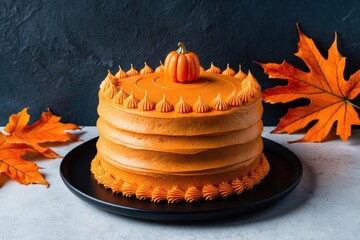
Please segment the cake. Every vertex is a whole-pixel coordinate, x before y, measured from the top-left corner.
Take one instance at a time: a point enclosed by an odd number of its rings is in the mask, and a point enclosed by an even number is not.
[[[131,69],[126,72],[120,69],[114,76],[110,71],[100,85],[97,126],[99,133],[97,144],[97,153],[91,164],[91,171],[98,183],[116,193],[142,200],[148,199],[154,202],[166,201],[172,204],[181,201],[192,202],[200,200],[212,200],[219,197],[226,198],[233,194],[240,194],[258,184],[269,173],[269,164],[263,153],[263,142],[261,136],[263,125],[261,119],[263,111],[260,86],[250,71],[247,75],[240,70],[237,74],[228,66],[223,72],[213,64],[205,71],[200,65],[196,54],[186,51],[185,47],[181,44],[177,52],[171,51],[165,61],[165,65],[161,64],[155,71],[147,64],[138,72],[131,64]]]

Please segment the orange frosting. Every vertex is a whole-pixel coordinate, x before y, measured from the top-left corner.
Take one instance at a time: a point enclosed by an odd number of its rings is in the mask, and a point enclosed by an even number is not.
[[[147,91],[145,91],[145,95],[143,99],[138,103],[138,108],[143,111],[149,111],[155,109],[155,103],[150,100],[151,99],[148,99],[147,95]]]
[[[215,73],[216,74],[220,74],[221,72],[220,68],[217,67],[211,62],[210,68],[206,70],[206,72]]]
[[[180,113],[188,113],[192,111],[191,107],[184,101],[182,96],[181,96],[179,101],[180,102],[176,103],[175,108],[175,112]]]
[[[131,76],[135,76],[140,74],[133,66],[133,64],[131,64],[131,68],[126,72],[127,75],[131,77]]]
[[[219,93],[216,98],[212,101],[212,105],[213,109],[220,111],[224,111],[228,109],[228,107],[226,103],[221,97],[220,93]]]
[[[144,66],[140,71],[140,74],[149,74],[154,72],[152,68],[148,66],[146,62],[145,61]]]
[[[222,72],[223,75],[232,76],[234,76],[235,75],[235,71],[229,67],[229,64],[227,64],[227,68]]]
[[[118,79],[122,79],[128,77],[128,76],[125,71],[122,70],[120,66],[117,67],[119,67],[119,71],[116,73],[115,77]]]
[[[164,66],[162,62],[163,61],[160,61],[160,65],[155,69],[155,72],[164,72]]]
[[[241,65],[239,65],[239,70],[234,76],[235,78],[239,78],[241,80],[245,79],[247,76],[241,69]]]
[[[97,180],[101,184],[107,184],[106,187],[114,189],[119,182],[122,183],[121,192],[126,196],[131,196],[135,195],[140,200],[150,199],[154,202],[167,201],[170,203],[175,203],[179,201],[194,202],[203,199],[209,201],[219,197],[227,198],[229,196],[233,194],[241,194],[244,190],[248,190],[261,181],[267,174],[270,168],[268,162],[263,154],[260,162],[253,171],[258,171],[263,173],[257,177],[255,181],[246,175],[240,178],[235,178],[232,180],[222,182],[217,186],[210,183],[204,184],[199,188],[195,186],[190,186],[184,190],[175,185],[166,190],[161,187],[157,187],[153,188],[148,185],[142,185],[139,187],[133,183],[128,183],[121,180],[108,173],[108,170],[101,166],[100,160],[96,157],[91,164],[91,170]]]

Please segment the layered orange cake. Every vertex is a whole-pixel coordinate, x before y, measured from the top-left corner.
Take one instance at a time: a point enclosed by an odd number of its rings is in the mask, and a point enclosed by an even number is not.
[[[97,125],[99,132],[99,138],[97,144],[97,154],[91,164],[91,170],[98,182],[116,193],[121,193],[125,196],[134,196],[139,199],[149,199],[154,202],[167,201],[172,203],[180,201],[192,202],[203,199],[212,200],[218,197],[227,197],[233,194],[239,194],[259,183],[268,173],[269,165],[263,153],[263,142],[261,136],[263,127],[261,119],[263,110],[260,87],[256,80],[250,73],[246,75],[240,69],[238,75],[228,67],[222,72],[212,64],[207,71],[202,71],[197,60],[186,51],[178,51],[154,71],[147,65],[139,72],[132,67],[127,73],[121,70],[114,76],[109,72],[100,86]],[[182,58],[188,60],[185,64]]]

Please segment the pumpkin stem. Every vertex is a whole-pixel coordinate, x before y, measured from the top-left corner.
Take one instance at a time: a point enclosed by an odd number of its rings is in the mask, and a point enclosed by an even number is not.
[[[185,47],[185,45],[181,42],[179,42],[178,45],[179,49],[178,47],[177,53],[184,54],[186,54],[188,52]]]

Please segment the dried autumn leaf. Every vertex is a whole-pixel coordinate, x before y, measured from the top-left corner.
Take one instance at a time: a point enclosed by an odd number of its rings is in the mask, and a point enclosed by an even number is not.
[[[298,25],[299,38],[298,51],[295,55],[302,59],[309,69],[309,73],[296,68],[285,61],[281,64],[269,63],[257,63],[263,67],[265,73],[271,78],[284,79],[288,81],[288,85],[271,88],[264,91],[263,96],[264,101],[269,103],[288,102],[301,98],[308,98],[310,101],[310,105],[287,110],[288,112],[280,121],[277,127],[272,131],[273,133],[286,132],[290,134],[305,127],[313,120],[318,120],[308,131],[304,137],[294,142],[321,142],[327,136],[335,122],[337,121],[336,134],[340,136],[343,141],[347,141],[348,137],[351,136],[351,125],[360,125],[360,120],[354,107],[360,108],[351,102],[360,92],[360,69],[355,73],[346,81],[343,74],[345,67],[345,57],[341,56],[337,48],[337,35],[335,35],[335,40],[328,52],[328,57],[326,60],[318,50],[312,40],[303,34]]]
[[[49,142],[65,142],[71,140],[79,140],[76,136],[65,131],[72,130],[79,129],[80,128],[73,124],[64,124],[60,122],[60,117],[53,115],[50,111],[42,113],[41,118],[33,124],[27,127],[30,117],[27,112],[27,108],[25,108],[17,114],[13,114],[9,119],[9,122],[4,129],[7,134],[0,132],[0,174],[6,174],[11,178],[22,184],[26,184],[39,183],[48,186],[47,182],[38,170],[40,167],[30,161],[25,160],[22,156],[29,152],[41,154],[48,158],[55,158],[59,156],[54,151],[38,144]]]
[[[34,152],[34,150],[30,147],[25,144],[15,144],[7,142],[3,134],[0,131],[0,174],[4,173],[21,184],[26,184],[39,183],[48,186],[48,182],[46,181],[38,170],[39,168],[35,163],[25,160],[21,157],[27,152]]]
[[[15,143],[26,143],[32,146],[36,150],[40,153],[49,158],[55,158],[59,156],[56,153],[50,149],[39,145],[40,143],[51,142],[65,142],[71,140],[79,140],[76,136],[65,131],[68,130],[75,130],[80,128],[74,124],[69,123],[65,124],[60,122],[60,117],[53,115],[50,111],[46,112],[43,112],[41,118],[30,126],[26,126],[29,120],[29,116],[26,108],[17,114],[13,114],[9,119],[9,121],[4,130],[10,135],[5,135],[6,142]]]

